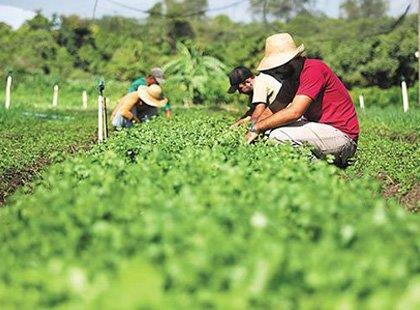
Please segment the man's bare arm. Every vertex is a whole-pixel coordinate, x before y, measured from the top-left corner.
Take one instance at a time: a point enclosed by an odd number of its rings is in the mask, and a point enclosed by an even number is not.
[[[309,97],[304,95],[297,95],[293,100],[294,101],[284,109],[277,112],[266,118],[259,121],[255,124],[255,128],[257,132],[263,132],[266,130],[276,128],[298,120],[305,112],[313,100]]]
[[[273,115],[273,113],[269,107],[266,107],[264,111],[259,117],[257,121],[258,122],[263,120]]]
[[[266,107],[265,103],[256,103],[255,109],[254,110],[251,116],[251,121],[257,121],[260,116],[264,111]]]

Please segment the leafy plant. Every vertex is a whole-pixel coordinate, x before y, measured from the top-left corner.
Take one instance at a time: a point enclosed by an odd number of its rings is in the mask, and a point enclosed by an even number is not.
[[[211,56],[204,55],[197,50],[194,45],[190,48],[179,42],[177,44],[178,57],[167,63],[164,67],[165,72],[168,77],[168,88],[172,90],[171,95],[178,98],[182,97],[182,102],[188,106],[194,103],[201,103],[205,101],[215,101],[224,95],[224,88],[220,89],[220,81],[226,80],[226,66],[219,60]]]

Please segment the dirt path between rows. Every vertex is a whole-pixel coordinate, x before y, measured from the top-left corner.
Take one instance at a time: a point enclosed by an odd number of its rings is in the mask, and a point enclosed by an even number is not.
[[[17,189],[24,186],[33,181],[35,177],[39,176],[43,170],[54,162],[52,158],[39,157],[32,163],[26,167],[22,169],[18,170],[11,168],[5,171],[0,177],[0,207],[5,206],[7,198],[13,194]],[[64,152],[68,155],[73,155],[80,151],[85,151],[89,150],[96,141],[96,136],[92,136],[89,140],[84,143],[79,145],[75,144],[70,145]]]

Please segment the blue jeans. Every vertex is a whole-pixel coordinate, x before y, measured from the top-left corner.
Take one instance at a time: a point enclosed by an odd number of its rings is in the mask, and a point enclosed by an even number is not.
[[[132,121],[127,119],[121,115],[119,111],[118,111],[112,120],[112,125],[118,129],[123,128],[129,128],[133,126],[133,122]],[[133,107],[130,112],[136,117],[137,117],[137,108],[135,107]]]
[[[133,126],[133,122],[125,118],[118,112],[115,116],[113,120],[112,121],[112,125],[118,129],[123,128],[129,128]]]

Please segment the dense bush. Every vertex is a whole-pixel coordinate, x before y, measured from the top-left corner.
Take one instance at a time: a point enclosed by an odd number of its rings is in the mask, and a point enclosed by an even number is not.
[[[5,307],[118,307],[122,305],[129,308],[149,307],[284,308],[311,307],[338,308],[415,307],[419,282],[419,217],[410,216],[391,202],[387,203],[374,193],[379,186],[369,178],[343,179],[335,168],[323,162],[309,163],[306,151],[299,152],[288,146],[281,147],[262,141],[250,147],[241,143],[242,132],[226,131],[233,118],[222,113],[213,114],[206,110],[190,110],[178,114],[172,122],[161,118],[127,131],[118,132],[107,144],[51,168],[35,188],[32,196],[17,195],[12,205],[0,210],[0,303]]]

